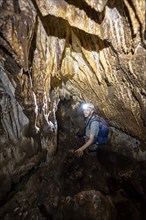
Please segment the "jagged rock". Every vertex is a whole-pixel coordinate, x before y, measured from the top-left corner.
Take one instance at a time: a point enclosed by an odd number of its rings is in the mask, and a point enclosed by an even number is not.
[[[19,75],[19,89],[22,92],[17,95],[17,99],[21,99],[21,103],[24,108],[25,114],[30,117],[31,125],[31,130],[35,130],[36,126],[43,126],[40,122],[45,95],[47,101],[45,106],[47,115],[51,109],[48,108],[50,100],[50,88],[58,91],[58,86],[61,90],[66,91],[64,95],[75,96],[83,100],[92,100],[96,106],[111,122],[115,126],[145,142],[145,115],[144,111],[146,103],[145,100],[145,81],[144,77],[145,61],[145,48],[143,36],[144,30],[144,2],[114,1],[111,3],[108,1],[103,1],[91,2],[87,1],[75,3],[74,1],[53,1],[49,0],[29,2],[19,1],[14,5],[8,0],[4,3],[2,0],[1,7],[2,14],[1,20],[2,46],[10,52],[4,55],[2,65],[8,70],[7,60],[9,56],[14,55],[14,59],[26,72],[26,74],[19,70],[14,77],[9,68],[9,76],[17,85]],[[9,15],[13,19],[7,19]],[[4,17],[7,22],[4,24]],[[6,45],[9,41],[9,47]],[[9,5],[9,10],[6,9]]]
[[[83,140],[77,138],[78,129],[82,128],[83,118],[81,114],[80,103],[89,101],[94,103],[97,112],[101,115],[108,118],[111,128],[108,142],[103,150],[103,157],[107,156],[107,162],[120,166],[117,162],[119,157],[129,159],[131,163],[128,174],[126,168],[120,172],[115,169],[111,169],[118,181],[128,178],[134,178],[134,186],[136,189],[139,182],[135,182],[136,172],[140,172],[138,168],[134,173],[133,160],[145,163],[146,157],[146,116],[145,111],[146,105],[145,70],[146,43],[145,16],[145,1],[117,0],[110,1],[104,0],[83,1],[63,0],[26,0],[0,0],[0,7],[0,116],[0,165],[1,169],[0,176],[2,180],[0,194],[3,199],[13,189],[13,184],[17,184],[23,176],[43,162],[53,163],[54,157],[58,155],[65,159],[66,154],[79,146]],[[67,171],[63,176],[62,185],[64,181],[68,186],[73,187],[74,181],[81,180],[84,175],[84,167],[81,169],[74,167],[74,163],[83,164],[69,156],[68,161],[62,164],[61,168],[68,169],[72,166],[76,169],[70,176]],[[29,217],[43,219],[41,211],[45,210],[51,219],[50,208],[46,207],[47,202],[42,202],[36,216],[32,214],[34,208],[28,213],[27,208],[18,212],[18,218],[24,219]],[[106,194],[110,193],[105,178],[100,176],[100,183],[91,185],[98,188]],[[107,167],[101,153],[100,161]],[[87,174],[84,181],[90,185]],[[117,203],[117,208],[125,199],[121,198],[121,202]],[[140,193],[145,188],[140,186]],[[77,188],[81,191],[79,183]],[[18,207],[14,207],[16,213]],[[79,192],[74,192],[73,196]]]
[[[64,219],[70,219],[72,218],[74,220],[78,218],[81,219],[91,219],[95,220],[102,219],[104,220],[109,219],[116,219],[116,212],[114,208],[114,206],[111,202],[109,198],[104,196],[103,194],[98,191],[91,190],[89,191],[84,191],[79,193],[74,196],[74,198],[69,200],[65,207],[63,207],[63,213]]]

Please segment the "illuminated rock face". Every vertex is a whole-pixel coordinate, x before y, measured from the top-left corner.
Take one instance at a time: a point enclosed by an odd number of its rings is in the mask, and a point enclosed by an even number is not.
[[[1,18],[0,22],[1,30],[1,66],[9,72],[9,78],[15,85],[16,97],[23,107],[31,122],[31,128],[35,133],[36,127],[41,128],[44,120],[48,124],[46,120],[48,114],[53,108],[54,114],[49,116],[54,119],[55,110],[51,105],[57,106],[59,93],[64,96],[72,96],[77,100],[93,101],[100,111],[103,112],[113,125],[143,140],[145,139],[146,126],[145,106],[146,108],[145,71],[145,54],[146,56],[144,35],[145,27],[145,1],[112,1],[112,3],[106,0],[102,1],[78,1],[78,3],[69,0],[53,1],[49,0],[39,1],[18,1],[14,4],[9,0],[5,1],[1,1]],[[11,57],[11,62],[8,58]]]
[[[144,73],[145,65],[145,42],[143,37],[144,33],[144,22],[145,18],[144,13],[144,1],[131,3],[127,1],[112,1],[112,3],[105,1],[77,1],[79,2],[60,0],[62,1],[49,1],[36,1],[39,9],[43,17],[42,22],[45,26],[48,37],[51,44],[49,55],[50,70],[52,75],[62,82],[63,80],[63,87],[72,95],[87,101],[93,101],[96,105],[114,125],[141,139],[145,139],[144,134],[146,131],[146,117],[144,112],[146,107],[145,94],[145,77]],[[47,18],[50,25],[47,25]],[[53,46],[56,50],[51,49]],[[55,60],[52,62],[52,57]]]
[[[0,64],[1,124],[1,143],[4,149],[11,144],[16,146],[15,150],[21,146],[20,142],[24,141],[22,145],[29,145],[33,152],[34,157],[39,152],[47,150],[49,159],[56,152],[57,146],[57,127],[56,114],[57,108],[60,98],[73,99],[75,103],[79,101],[90,101],[94,103],[98,111],[109,119],[111,125],[137,138],[145,144],[146,138],[146,87],[145,58],[146,54],[145,23],[145,1],[130,1],[126,0],[122,1],[118,0],[113,1],[103,0],[84,1],[60,0],[31,0],[19,0],[15,1],[9,0],[0,0]],[[27,157],[27,147],[24,148],[17,158],[20,162]],[[39,163],[40,158],[35,158],[33,163],[30,164],[26,170],[30,168],[36,162]],[[15,167],[10,173],[15,170]]]

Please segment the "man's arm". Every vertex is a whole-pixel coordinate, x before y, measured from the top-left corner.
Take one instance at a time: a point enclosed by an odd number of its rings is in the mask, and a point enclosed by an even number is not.
[[[75,154],[77,154],[77,156],[82,156],[83,155],[83,151],[91,145],[94,141],[94,135],[92,134],[90,134],[89,140],[81,147],[75,151]]]

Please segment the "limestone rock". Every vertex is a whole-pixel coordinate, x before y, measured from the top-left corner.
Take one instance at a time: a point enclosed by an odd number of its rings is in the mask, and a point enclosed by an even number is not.
[[[3,191],[4,182],[2,185],[2,198],[6,195],[11,188],[12,184],[18,182],[21,177],[34,167],[39,165],[43,161],[51,162],[58,149],[57,144],[66,140],[63,147],[67,148],[69,141],[72,146],[76,141],[75,132],[78,129],[72,129],[81,122],[79,114],[75,121],[73,120],[77,106],[82,102],[94,102],[97,112],[108,119],[112,128],[111,142],[115,151],[119,151],[124,154],[128,145],[128,156],[133,157],[135,148],[142,146],[142,150],[146,150],[146,89],[145,84],[146,80],[145,63],[146,50],[145,9],[145,1],[115,0],[111,1],[103,0],[86,0],[82,1],[64,0],[44,0],[40,1],[36,0],[19,0],[15,1],[9,0],[0,0],[0,7],[0,116],[1,114],[0,125],[1,163],[2,172],[0,174],[2,179],[6,180],[7,189]],[[66,115],[66,108],[60,113],[57,121],[56,114],[58,107],[64,101],[69,101],[69,105],[63,105],[69,109]],[[58,139],[58,123],[66,127],[61,126],[60,135]],[[145,155],[140,150],[139,157],[145,160]],[[69,127],[64,123],[63,118],[70,122]],[[64,118],[63,114],[69,117]],[[80,177],[80,172],[76,175]]]

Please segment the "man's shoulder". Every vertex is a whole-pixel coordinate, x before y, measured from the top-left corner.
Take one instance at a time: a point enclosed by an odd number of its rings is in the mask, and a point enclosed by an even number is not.
[[[95,118],[92,118],[90,123],[93,125],[95,125],[99,124],[99,120],[98,117],[93,117]]]
[[[93,117],[92,115],[91,122],[95,121],[99,122],[99,116],[98,115],[94,115]]]

